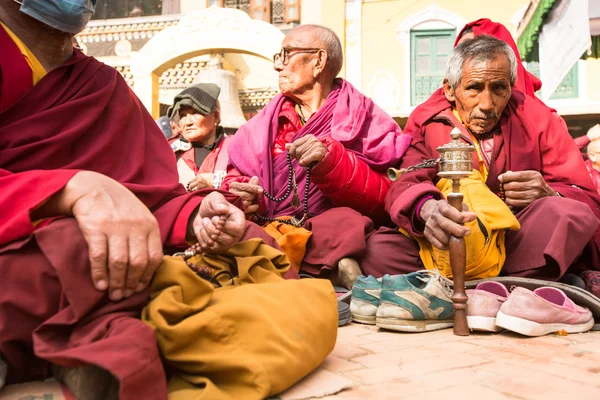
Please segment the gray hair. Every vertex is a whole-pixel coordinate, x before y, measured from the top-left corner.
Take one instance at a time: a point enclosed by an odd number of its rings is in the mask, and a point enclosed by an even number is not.
[[[453,49],[449,59],[445,76],[451,88],[454,89],[458,86],[462,79],[463,67],[467,62],[479,62],[494,60],[499,54],[503,54],[507,56],[510,64],[510,83],[513,88],[517,78],[517,60],[513,50],[508,43],[491,36],[485,35],[479,35],[472,39],[466,40]]]
[[[327,55],[326,70],[332,74],[334,79],[340,73],[343,63],[343,52],[340,40],[336,33],[331,29],[327,27],[319,25],[308,24],[304,25],[300,25],[289,32],[294,32],[303,31],[307,30],[313,32],[316,37],[320,40]]]

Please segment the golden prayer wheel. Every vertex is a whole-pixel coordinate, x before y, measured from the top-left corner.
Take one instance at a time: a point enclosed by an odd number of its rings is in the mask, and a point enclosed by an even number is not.
[[[468,176],[472,175],[473,163],[473,153],[475,147],[460,141],[461,133],[458,128],[454,128],[450,134],[453,140],[446,144],[437,148],[440,155],[440,167],[437,175],[441,177],[454,180],[468,177]]]
[[[447,202],[458,211],[462,211],[463,196],[460,190],[460,179],[470,176],[473,172],[473,153],[475,147],[460,141],[461,131],[455,127],[451,132],[452,141],[437,148],[440,155],[440,169],[437,175],[444,178],[452,180],[452,192],[447,197]],[[454,321],[454,335],[469,336],[469,329],[467,319],[467,303],[468,299],[465,289],[466,251],[465,238],[451,236],[448,244],[450,261],[453,277],[453,292],[452,299],[455,312]]]

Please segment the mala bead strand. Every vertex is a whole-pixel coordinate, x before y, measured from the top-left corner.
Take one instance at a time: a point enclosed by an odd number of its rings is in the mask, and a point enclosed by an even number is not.
[[[309,208],[308,202],[311,178],[312,164],[306,167],[305,192],[303,202],[303,217],[299,221],[294,217],[289,220],[268,217],[259,214],[255,214],[258,221],[265,222],[278,222],[295,226],[302,226],[309,217],[308,207]],[[288,152],[287,159],[289,170],[288,186],[285,195],[279,198],[276,198],[264,191],[266,197],[275,202],[281,202],[288,198],[292,189],[296,185],[293,185],[294,177],[294,173],[290,155]]]
[[[212,275],[212,270],[208,267],[195,264],[187,260],[201,253],[202,251],[199,243],[196,243],[182,253],[176,254],[177,255],[182,255],[183,259],[187,266],[191,269],[198,275],[204,279],[210,280]]]
[[[287,153],[287,162],[289,171],[289,175],[287,185],[286,191],[283,196],[278,198],[264,190],[263,191],[264,195],[269,199],[274,202],[281,202],[287,199],[291,193],[293,187],[293,183],[294,173],[290,155],[291,154]]]

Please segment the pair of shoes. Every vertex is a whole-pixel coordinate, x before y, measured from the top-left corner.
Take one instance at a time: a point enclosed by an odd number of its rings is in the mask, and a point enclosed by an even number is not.
[[[580,276],[585,283],[585,289],[594,295],[600,298],[600,271],[589,270],[581,272]]]
[[[589,331],[594,326],[594,320],[589,309],[577,305],[560,289],[549,287],[540,287],[533,291],[517,286],[510,294],[504,286],[498,282],[488,281],[480,283],[474,290],[467,290],[468,301],[467,306],[467,318],[470,329],[475,330],[496,332],[505,329],[527,336],[540,336],[561,331],[569,333],[577,333]]]
[[[404,275],[386,275],[380,279],[361,276],[357,279],[352,291],[352,300],[350,306],[353,320],[360,323],[373,324],[381,328],[405,332],[424,332],[452,327],[454,312],[451,298],[452,292],[451,281],[444,277],[437,271],[424,270]]]
[[[361,275],[361,271],[360,267],[358,263],[355,259],[351,258],[342,258],[338,263],[337,269],[331,272],[329,278],[334,286],[339,286],[351,290],[357,278]]]

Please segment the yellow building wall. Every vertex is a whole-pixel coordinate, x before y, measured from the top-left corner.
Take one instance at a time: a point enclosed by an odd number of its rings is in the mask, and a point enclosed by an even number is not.
[[[600,101],[600,59],[596,59],[588,58],[586,61],[586,75],[587,95],[590,100],[596,100]],[[600,106],[598,106],[597,113],[600,113]]]
[[[422,11],[432,4],[461,17],[467,22],[486,17],[504,24],[509,30],[514,32],[514,28],[511,22],[518,10],[529,3],[529,0],[504,0],[500,2],[487,2],[483,3],[479,0],[424,0],[416,2],[410,2],[399,0],[375,1],[363,2],[362,17],[362,85],[363,91],[368,90],[369,85],[378,71],[388,71],[399,84],[401,91],[405,90],[404,85],[405,73],[410,73],[410,65],[405,65],[404,46],[398,39],[398,27],[405,19]],[[409,110],[410,104],[406,104],[405,97],[401,95],[396,109],[393,114],[406,114]],[[457,31],[463,28],[458,26]],[[405,44],[410,45],[410,41]]]

